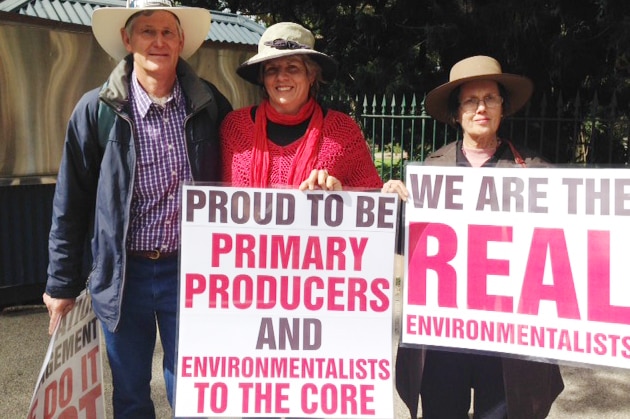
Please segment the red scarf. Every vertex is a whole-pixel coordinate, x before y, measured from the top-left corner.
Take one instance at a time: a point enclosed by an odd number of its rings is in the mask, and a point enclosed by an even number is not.
[[[317,157],[323,122],[323,113],[321,107],[312,97],[300,110],[297,115],[287,115],[277,112],[269,103],[267,99],[263,100],[256,110],[255,121],[255,135],[251,169],[251,181],[253,187],[269,187],[270,170],[271,172],[268,146],[267,125],[267,120],[280,125],[296,125],[310,118],[309,124],[293,159],[287,180],[287,185],[297,186],[309,176],[312,170],[316,168]]]

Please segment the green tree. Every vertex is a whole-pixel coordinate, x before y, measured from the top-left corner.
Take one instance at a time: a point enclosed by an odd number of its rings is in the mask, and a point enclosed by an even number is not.
[[[528,75],[534,80],[538,92],[546,92],[572,99],[579,91],[583,98],[591,98],[596,90],[600,93],[600,103],[607,103],[615,91],[620,110],[627,110],[630,87],[630,2],[626,0],[405,0],[340,1],[322,0],[317,2],[298,0],[183,0],[184,4],[201,6],[217,10],[228,10],[252,16],[268,25],[282,20],[298,22],[313,30],[318,39],[317,48],[335,57],[340,63],[339,77],[329,90],[334,95],[353,95],[357,93],[394,94],[427,91],[448,79],[448,68],[459,59],[476,54],[486,54],[496,57],[504,66],[504,71]]]

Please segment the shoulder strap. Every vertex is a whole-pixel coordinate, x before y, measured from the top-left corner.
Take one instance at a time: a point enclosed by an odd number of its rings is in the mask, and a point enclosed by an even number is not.
[[[212,99],[207,109],[209,114],[212,121],[217,121],[218,117],[218,107],[214,90],[213,85],[205,79],[201,79],[208,92],[212,97]]]
[[[515,163],[518,164],[523,167],[527,167],[525,161],[522,157],[521,155],[515,147],[510,140],[501,139],[506,142],[510,148],[514,157]]]
[[[115,114],[111,107],[103,103],[99,99],[98,108],[97,119],[98,137],[99,145],[104,153],[108,140],[109,133],[113,125],[114,124]]]
[[[105,104],[98,98],[97,122],[98,138],[98,142],[102,153],[104,153],[108,140],[109,134],[114,123],[116,115],[111,107]],[[106,87],[109,81],[105,81],[102,86],[102,89]]]

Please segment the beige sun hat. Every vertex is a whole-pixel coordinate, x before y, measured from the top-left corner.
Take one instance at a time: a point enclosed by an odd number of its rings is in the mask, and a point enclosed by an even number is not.
[[[210,29],[211,17],[210,12],[206,9],[194,7],[174,7],[172,0],[127,0],[127,7],[102,7],[94,10],[92,17],[92,30],[96,39],[103,49],[112,57],[117,60],[124,58],[128,53],[122,41],[120,29],[124,27],[128,19],[134,14],[144,10],[164,10],[174,14],[178,18],[185,35],[184,47],[180,55],[184,59],[188,58],[197,51],[206,38]]]
[[[451,69],[448,83],[443,84],[429,92],[425,101],[426,111],[433,117],[442,122],[449,122],[448,102],[450,94],[458,87],[467,82],[477,80],[494,80],[505,88],[509,97],[509,109],[504,109],[504,116],[512,115],[523,107],[532,95],[533,89],[533,83],[529,78],[515,74],[503,73],[500,63],[496,59],[486,56],[473,56],[457,62]]]
[[[321,66],[323,81],[331,81],[335,77],[337,69],[337,62],[329,56],[323,53],[314,50],[315,39],[311,31],[298,24],[290,22],[280,22],[267,28],[261,37],[258,44],[258,53],[240,65],[237,69],[237,74],[246,80],[254,84],[260,84],[259,78],[260,64],[269,60],[285,56],[300,54],[307,54]]]

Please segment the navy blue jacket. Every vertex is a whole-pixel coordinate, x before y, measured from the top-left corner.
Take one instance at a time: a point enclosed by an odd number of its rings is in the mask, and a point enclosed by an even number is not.
[[[88,92],[80,99],[72,113],[67,129],[61,163],[58,175],[53,205],[52,225],[49,237],[49,261],[46,291],[53,298],[74,298],[87,286],[91,294],[94,311],[101,322],[111,331],[115,331],[120,319],[120,308],[124,285],[126,258],[125,248],[136,165],[136,154],[129,103],[129,80],[134,65],[129,55],[117,65],[104,86]],[[219,127],[223,118],[232,108],[226,98],[211,84],[199,78],[187,63],[180,59],[177,66],[177,76],[186,101],[185,134],[188,159],[194,181],[219,181],[221,170],[219,139]],[[110,106],[116,115],[107,135],[107,142],[99,145],[98,106]]]

